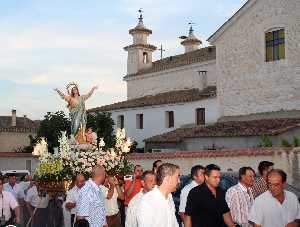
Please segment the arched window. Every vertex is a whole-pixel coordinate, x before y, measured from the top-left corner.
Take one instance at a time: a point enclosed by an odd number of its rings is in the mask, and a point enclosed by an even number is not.
[[[284,29],[280,28],[282,29],[273,30],[265,33],[266,51],[266,60],[267,62],[281,60],[281,59],[285,59],[285,33]]]
[[[148,54],[149,53],[145,52],[143,54],[143,63],[146,64],[150,61],[149,60]]]

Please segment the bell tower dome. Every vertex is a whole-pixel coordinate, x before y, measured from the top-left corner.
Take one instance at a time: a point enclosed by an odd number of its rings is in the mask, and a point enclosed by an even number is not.
[[[185,35],[185,39],[180,43],[184,46],[185,50],[185,53],[187,53],[198,49],[200,44],[202,44],[201,40],[200,40],[194,35],[194,31],[192,25],[191,25],[189,30],[189,34],[187,38]]]
[[[127,75],[135,74],[141,70],[149,68],[153,67],[152,66],[152,54],[156,49],[156,47],[152,45],[148,44],[148,36],[152,34],[152,30],[149,29],[144,26],[143,19],[142,10],[139,10],[140,14],[137,26],[134,28],[129,30],[129,34],[132,35],[133,39],[133,44],[132,44],[128,46],[124,47],[124,50],[128,52],[127,65]]]

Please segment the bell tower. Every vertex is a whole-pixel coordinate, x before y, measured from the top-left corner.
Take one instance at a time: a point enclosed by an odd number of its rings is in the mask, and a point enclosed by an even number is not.
[[[156,49],[156,47],[152,45],[148,44],[148,37],[151,33],[152,35],[152,30],[146,28],[143,23],[143,19],[142,10],[139,10],[140,15],[138,19],[138,23],[136,27],[132,29],[129,30],[129,34],[132,35],[133,39],[133,44],[132,44],[128,46],[124,47],[124,50],[128,52],[127,65],[127,75],[135,74],[141,70],[149,68],[153,67],[152,66],[152,54]]]
[[[185,54],[186,53],[197,50],[198,49],[200,44],[202,44],[201,40],[200,40],[194,35],[194,31],[192,25],[192,23],[188,23],[190,24],[189,34],[186,38],[186,36],[184,36],[184,40],[180,43],[184,46],[185,50]]]

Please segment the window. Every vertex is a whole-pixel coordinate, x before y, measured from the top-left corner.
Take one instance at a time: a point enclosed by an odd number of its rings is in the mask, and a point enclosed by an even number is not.
[[[136,128],[139,129],[143,129],[143,114],[137,114],[136,117]]]
[[[205,123],[205,108],[197,108],[196,111],[196,124],[199,125],[204,125]]]
[[[123,129],[124,127],[124,115],[119,115],[117,118],[117,128]]]
[[[143,63],[145,64],[149,63],[148,53],[146,52],[144,52],[143,55]]]
[[[31,174],[31,160],[26,160],[26,170],[28,170]]]
[[[279,30],[268,32],[265,34],[266,44],[266,60],[267,62],[280,60],[285,58],[285,34],[284,29],[281,29]]]
[[[165,112],[166,126],[167,128],[171,128],[174,127],[174,111],[167,111]]]

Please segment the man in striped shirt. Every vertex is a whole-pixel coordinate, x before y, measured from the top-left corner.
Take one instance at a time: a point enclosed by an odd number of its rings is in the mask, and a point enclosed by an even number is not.
[[[251,191],[251,187],[253,184],[255,175],[255,171],[250,167],[243,167],[239,169],[239,183],[229,189],[228,190],[226,194],[226,201],[230,209],[231,215],[234,222],[239,225],[243,227],[251,227],[252,225],[248,223],[248,215],[252,206],[253,202],[253,195]]]
[[[254,198],[256,198],[260,195],[268,190],[267,177],[268,179],[268,173],[273,169],[274,163],[269,161],[261,161],[259,164],[258,169],[260,176],[256,178],[254,182],[253,183],[252,190]]]
[[[77,211],[76,209],[77,220],[84,219],[88,221],[90,227],[107,227],[105,204],[105,198],[99,186],[104,182],[105,178],[105,169],[101,166],[94,166],[92,172],[92,179],[88,180],[85,184],[80,190],[79,197],[77,203]]]

